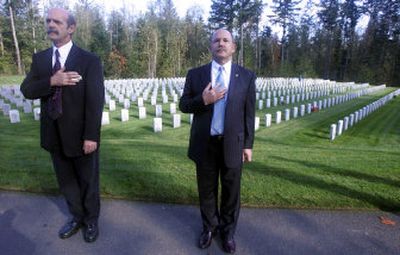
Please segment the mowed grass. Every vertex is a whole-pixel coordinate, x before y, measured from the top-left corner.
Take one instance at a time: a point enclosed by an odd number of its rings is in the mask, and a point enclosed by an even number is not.
[[[21,75],[1,75],[0,78],[0,87],[3,86],[8,85],[21,84],[25,76]]]
[[[264,122],[265,111],[257,111],[257,116],[261,116],[261,128],[256,133],[254,152],[254,162],[244,165],[242,183],[242,204],[246,206],[263,207],[353,209],[382,209],[400,212],[400,97],[396,98],[352,127],[334,141],[329,141],[329,129],[330,125],[347,115],[380,98],[394,89],[389,88],[372,95],[368,95],[303,117],[266,128]],[[139,120],[136,106],[131,106],[129,122],[119,122],[119,109],[111,113],[111,124],[102,127],[101,155],[101,192],[104,197],[163,202],[197,204],[198,200],[194,163],[186,157],[190,127],[187,114],[182,115],[182,128],[173,129],[168,106],[163,105],[163,133],[153,133],[152,126],[155,108],[147,105],[147,119]],[[32,114],[21,114],[21,124],[10,124],[6,117],[0,115],[0,188],[8,190],[18,190],[51,193],[58,193],[57,184],[48,153],[39,147],[39,122],[34,121]]]

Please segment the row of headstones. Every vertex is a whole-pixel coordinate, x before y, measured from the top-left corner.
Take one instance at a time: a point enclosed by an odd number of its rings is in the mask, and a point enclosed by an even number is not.
[[[372,93],[378,90],[384,89],[387,86],[383,85],[381,86],[362,90],[355,93],[349,93],[345,95],[338,96],[330,98],[325,98],[324,100],[314,101],[313,104],[309,103],[307,104],[307,108],[304,104],[300,105],[300,113],[298,107],[293,107],[293,109],[285,109],[284,114],[284,120],[289,121],[292,115],[293,120],[299,117],[304,117],[305,113],[310,114],[315,111],[318,111],[322,109],[329,108],[336,105],[355,99],[363,95]],[[272,123],[272,114],[265,114],[265,126],[270,127]],[[278,110],[275,114],[275,123],[278,124],[282,122],[282,112]],[[256,117],[255,129],[258,130],[260,121],[259,117]]]
[[[144,106],[144,102],[148,99],[141,97],[132,97],[131,99],[123,97],[121,94],[117,100],[112,99],[111,95],[106,94],[105,97],[105,103],[111,111],[115,110],[117,101],[123,108],[128,109],[130,108],[133,102],[136,102],[137,106],[140,107]],[[158,104],[157,99],[156,97],[152,97],[150,101],[151,105],[154,106]],[[166,104],[170,101],[168,96],[164,96],[162,102],[162,104]],[[178,102],[178,95],[174,95],[172,99],[173,104]]]
[[[153,120],[153,128],[154,132],[162,132],[163,126],[163,119],[160,117],[154,117]],[[175,113],[173,114],[172,115],[172,126],[173,128],[177,128],[181,127],[181,114]],[[129,110],[127,109],[121,109],[121,122],[125,122],[129,120]],[[102,126],[110,124],[110,117],[109,112],[103,112],[102,117]],[[138,114],[140,114],[139,118],[142,119],[146,118],[146,114],[143,111]],[[193,114],[189,114],[189,122],[191,126],[193,119]]]
[[[372,88],[356,93],[348,94],[331,98],[320,100],[317,103],[315,100],[313,106],[310,104],[307,105],[307,113],[311,113],[311,108],[316,108],[320,109],[328,107],[337,103],[341,103],[342,101],[346,101],[362,95],[370,91],[375,91],[378,89],[384,88],[384,85],[379,87]],[[12,123],[16,123],[20,122],[19,110],[11,110],[11,104],[5,104],[4,100],[0,99],[0,107],[5,115],[9,115],[10,121]],[[146,109],[142,98],[138,98],[139,115],[139,119],[143,119],[146,118]],[[121,115],[121,121],[127,121],[129,117],[129,113],[126,115],[126,111],[122,111],[123,110],[127,110],[130,106],[129,100],[124,100],[124,109],[121,110]],[[15,102],[17,99],[13,98],[12,93],[4,93],[3,89],[1,95],[6,97],[9,100],[15,103],[20,106],[24,99],[18,99],[18,102]],[[24,109],[24,113],[28,113],[32,112],[31,100],[27,100],[22,104]],[[162,117],[162,105],[155,105],[155,117]],[[40,108],[37,107],[33,110],[34,114],[34,119],[39,121],[40,117]],[[115,101],[109,99],[109,107],[110,111],[114,111],[116,107]],[[170,114],[176,114],[176,103],[170,103]],[[290,110],[286,108],[285,113],[285,120],[289,120],[290,116]],[[298,112],[298,108],[294,106],[293,111],[293,117],[297,119]],[[300,115],[304,117],[305,106],[301,104],[300,111]],[[276,118],[278,123],[280,123],[281,116],[280,118],[281,113],[279,111]],[[34,105],[40,105],[40,100],[33,100]],[[266,126],[269,126],[268,121],[271,117],[266,117]],[[105,117],[104,123],[109,123],[109,117],[107,118]],[[260,121],[256,119],[256,129],[258,129],[257,125]],[[262,101],[259,101],[259,108],[262,107]],[[267,107],[269,107],[268,103],[270,104],[267,99]],[[274,106],[276,103],[274,99]]]
[[[257,78],[256,85],[257,91],[275,90],[282,89],[301,89],[306,90],[325,89],[329,88],[331,89],[339,87],[345,87],[352,90],[357,89],[365,88],[369,87],[369,83],[358,84],[351,82],[339,82],[327,80],[317,79],[301,79],[301,80],[290,78]]]
[[[168,101],[168,94],[172,97],[178,96],[176,95],[181,93],[180,84],[184,83],[184,78],[173,78],[175,79],[170,79],[166,82],[161,80],[150,79],[146,83],[141,80],[141,82],[134,80],[130,80],[130,83],[122,83],[118,80],[107,80],[105,83],[106,92],[112,95],[118,99],[122,97],[129,98],[135,102],[137,97],[141,97],[147,100],[151,92],[151,98],[157,98],[159,89],[161,86],[161,94],[164,101]],[[179,87],[179,89],[175,88]]]
[[[329,90],[322,91],[318,90],[311,93],[293,94],[292,93],[291,97],[287,94],[286,99],[281,95],[279,99],[279,104],[287,104],[311,100],[315,98],[324,97],[329,95]],[[118,94],[118,100],[119,104],[123,105],[123,108],[128,109],[130,108],[132,102],[137,101],[137,106],[141,108],[144,104],[144,101],[148,99],[144,97],[137,97],[134,94],[131,99],[126,99],[123,94]],[[109,108],[112,112],[116,107],[115,100],[112,100],[110,95],[106,94],[105,97],[105,103],[109,105]],[[271,107],[270,91],[268,91],[268,97],[265,101],[265,106],[267,109]],[[256,93],[256,99],[260,100],[258,109],[262,110],[264,104],[262,99],[260,99],[260,93]],[[278,104],[278,98],[274,96],[276,96],[276,91],[273,91],[273,95],[272,104],[275,108]],[[155,96],[151,96],[151,105],[157,105],[157,99]],[[162,104],[168,103],[169,99],[167,95],[163,95]],[[174,93],[173,98],[173,102],[176,103],[178,102],[178,95]],[[264,100],[266,97],[266,93],[264,91],[261,96]],[[279,90],[277,94],[279,96],[281,91]],[[342,92],[345,90],[340,90],[337,92]]]
[[[330,140],[332,141],[336,139],[336,137],[342,135],[342,133],[363,119],[369,115],[376,110],[383,106],[388,102],[394,98],[396,96],[400,95],[400,89],[393,92],[374,102],[369,104],[349,115],[338,121],[337,123],[331,124],[330,129]]]
[[[285,99],[282,95],[280,98],[274,97],[272,101],[268,98],[265,101],[265,108],[271,108],[271,106],[275,107],[279,104],[293,104],[299,102],[306,101],[329,95],[327,91],[320,93],[318,92],[303,94],[292,95],[291,98],[288,94]],[[377,87],[372,87],[368,89],[363,89],[356,92],[352,92],[341,96],[335,96],[341,100],[344,96],[346,100],[353,99],[362,95],[371,93],[377,90],[385,89],[386,85],[382,85]],[[261,110],[264,108],[264,102],[261,98],[258,102],[258,109]],[[334,96],[332,99],[328,98],[323,100],[323,108],[326,108],[327,102],[329,105],[329,100],[334,100]],[[322,107],[322,100],[319,100],[318,107],[320,110]]]
[[[122,105],[122,101],[129,97],[131,101],[136,101],[138,97],[142,97],[147,102],[150,93],[152,93],[151,97],[152,99],[152,105],[154,105],[158,95],[158,89],[161,83],[162,89],[162,99],[163,103],[168,103],[168,97],[165,86],[169,87],[169,93],[174,99],[176,103],[178,95],[181,96],[183,92],[184,78],[176,78],[171,80],[168,82],[164,82],[160,80],[152,79],[145,80],[141,79],[135,80],[106,80],[106,99],[111,97],[107,93],[109,93],[115,97]],[[343,93],[348,90],[348,86],[353,86],[354,83],[348,83],[342,84],[330,81],[313,79],[306,79],[309,80],[307,87],[295,85],[286,86],[284,85],[278,86],[273,90],[266,90],[265,82],[263,84],[258,81],[256,99],[264,99],[279,96],[277,97],[303,93],[323,94],[332,93],[334,94]],[[266,79],[263,78],[258,78],[257,81]]]

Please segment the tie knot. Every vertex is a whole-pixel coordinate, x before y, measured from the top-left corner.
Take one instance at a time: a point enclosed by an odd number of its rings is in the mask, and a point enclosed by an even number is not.
[[[218,70],[219,72],[223,72],[224,71],[224,67],[222,66],[220,66]]]

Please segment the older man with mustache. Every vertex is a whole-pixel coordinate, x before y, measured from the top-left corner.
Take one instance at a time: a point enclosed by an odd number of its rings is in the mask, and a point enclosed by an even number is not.
[[[40,129],[41,141],[41,146],[50,153],[60,189],[65,198],[72,217],[59,231],[59,237],[63,239],[71,237],[82,227],[84,227],[84,241],[93,243],[99,235],[98,222],[100,209],[99,186],[99,150],[101,119],[104,101],[103,69],[98,57],[77,47],[72,41],[72,36],[76,28],[75,18],[65,9],[53,8],[47,12],[46,25],[48,37],[54,45],[48,49],[33,55],[31,69],[21,86],[21,91],[27,99],[41,99],[41,125]]]

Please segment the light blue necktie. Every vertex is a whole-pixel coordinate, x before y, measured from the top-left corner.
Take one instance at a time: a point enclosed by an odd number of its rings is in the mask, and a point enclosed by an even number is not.
[[[214,103],[214,109],[211,126],[211,135],[222,135],[224,132],[224,120],[225,112],[226,100],[227,96],[225,95],[224,97]],[[223,73],[224,69],[221,65],[218,70],[218,72],[216,80],[216,84],[214,88],[218,91],[223,89],[226,88],[224,80]]]

